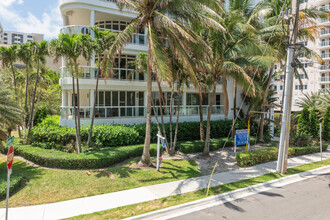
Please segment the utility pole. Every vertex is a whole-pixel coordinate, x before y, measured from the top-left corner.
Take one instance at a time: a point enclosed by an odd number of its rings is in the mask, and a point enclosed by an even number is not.
[[[283,108],[282,122],[280,139],[278,156],[276,172],[281,173],[285,173],[287,169],[287,162],[288,152],[290,133],[291,111],[292,103],[293,79],[294,71],[295,64],[294,59],[295,50],[297,46],[296,43],[298,28],[299,11],[299,7],[300,3],[296,0],[292,0],[292,7],[291,20],[289,17],[290,26],[290,30],[289,35],[290,35],[288,43],[288,47],[286,67],[285,90]]]

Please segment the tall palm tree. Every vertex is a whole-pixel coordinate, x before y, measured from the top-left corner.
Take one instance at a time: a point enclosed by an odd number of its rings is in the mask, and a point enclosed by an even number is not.
[[[166,55],[164,48],[164,37],[170,46],[174,45],[177,57],[182,60],[186,64],[190,63],[190,58],[185,49],[186,46],[190,47],[189,43],[193,42],[196,43],[198,42],[192,32],[185,27],[190,22],[201,22],[210,27],[215,27],[219,29],[224,29],[214,18],[218,15],[207,6],[211,4],[215,7],[219,7],[218,2],[205,0],[198,0],[194,1],[184,0],[117,0],[117,4],[122,8],[126,8],[134,10],[139,13],[126,28],[123,32],[121,32],[112,47],[110,47],[107,57],[108,59],[121,50],[123,46],[129,42],[134,32],[138,28],[148,28],[148,60],[147,83],[147,106],[146,129],[146,134],[143,153],[139,164],[145,166],[150,166],[150,142],[151,122],[152,78],[152,71],[163,78],[167,78],[168,73],[171,71],[169,63],[169,59]],[[196,78],[192,77],[196,84]],[[190,73],[194,72],[190,68]]]
[[[27,124],[25,119],[27,116],[29,111],[28,106],[28,96],[29,80],[30,74],[32,70],[33,66],[33,51],[31,48],[31,44],[29,43],[24,43],[19,45],[17,55],[19,60],[23,62],[25,65],[25,92],[24,117],[24,137],[26,134]]]
[[[93,27],[92,29],[94,38],[92,43],[94,44],[94,50],[96,54],[95,55],[97,58],[97,70],[96,87],[94,95],[94,100],[92,114],[91,123],[89,132],[88,136],[87,145],[89,147],[92,134],[92,131],[94,123],[96,107],[97,95],[98,91],[99,79],[102,75],[101,71],[102,57],[108,48],[112,45],[116,38],[117,34],[112,32],[108,30],[101,30],[97,27]]]
[[[31,129],[33,114],[34,116],[34,107],[36,100],[36,96],[38,84],[39,75],[40,71],[45,64],[46,62],[46,57],[49,53],[48,48],[48,43],[47,41],[43,41],[39,43],[37,42],[31,42],[31,50],[33,50],[33,62],[35,63],[36,71],[36,75],[35,84],[33,92],[31,104],[31,108],[29,114],[29,118],[27,126],[28,126],[28,133],[27,138],[29,138]]]
[[[67,62],[67,67],[72,75],[73,104],[74,116],[75,120],[76,140],[77,152],[80,153],[81,151],[81,145],[80,122],[80,115],[79,76],[79,62],[78,60],[81,56],[87,60],[90,60],[93,52],[90,41],[93,41],[89,35],[65,34],[60,34],[58,38],[50,42],[50,47],[52,52],[57,59],[62,56],[66,58]],[[77,87],[77,92],[75,86],[75,82]],[[77,99],[75,98],[75,94],[77,94]]]

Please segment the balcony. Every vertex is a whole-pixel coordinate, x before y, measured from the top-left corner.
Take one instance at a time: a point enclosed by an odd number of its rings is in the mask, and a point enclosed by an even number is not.
[[[322,53],[321,56],[322,59],[329,59],[330,57],[330,53]]]
[[[320,79],[319,77],[319,82],[322,83],[330,83],[330,77],[321,77]]]
[[[321,24],[330,24],[330,18],[326,19],[322,19],[318,22]]]
[[[330,47],[330,41],[323,41],[319,43],[319,46],[323,48],[328,47]]]
[[[144,74],[137,73],[134,69],[113,68],[114,75],[112,76],[111,80],[118,80],[141,81],[145,81],[145,79]],[[96,79],[98,70],[96,67],[86,66],[79,66],[79,79]],[[70,69],[66,67],[62,67],[61,70],[61,78],[71,78],[72,74]]]
[[[325,29],[321,30],[320,34],[321,36],[330,35],[330,29]]]
[[[320,7],[320,10],[326,11],[330,11],[330,5],[328,5]]]
[[[322,65],[319,67],[320,71],[330,71],[330,64],[326,65]]]
[[[89,26],[75,25],[71,25],[61,28],[60,32],[62,33],[69,34],[91,34],[92,31],[91,31]],[[130,41],[129,44],[144,46],[148,45],[147,44],[147,39],[145,34],[142,34],[134,33],[132,37],[131,43]],[[110,30],[110,31],[119,33],[122,31],[114,30],[113,30],[102,28],[99,29],[106,30]]]
[[[141,117],[144,118],[146,117],[146,107],[142,106],[116,106],[100,107],[96,107],[95,117],[96,119],[113,118]],[[199,106],[197,105],[195,106],[180,106],[180,116],[199,116]],[[61,119],[73,119],[74,111],[73,107],[61,107]],[[93,108],[91,107],[81,107],[79,113],[81,119],[90,119],[92,114]],[[212,114],[224,114],[224,105],[214,105],[212,108]],[[169,116],[170,110],[170,106],[164,106],[162,109],[164,116]],[[205,105],[206,106],[202,106],[202,113],[207,114],[209,106]],[[172,115],[175,116],[178,110],[178,106],[173,106]],[[160,107],[156,106],[156,111],[160,116]],[[153,116],[155,111],[152,111]]]

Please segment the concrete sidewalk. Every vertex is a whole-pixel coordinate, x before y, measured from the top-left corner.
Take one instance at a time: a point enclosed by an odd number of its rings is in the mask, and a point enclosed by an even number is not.
[[[195,191],[200,189],[207,188],[210,176],[203,176],[201,177],[193,178],[166,183],[137,188],[129,190],[77,199],[54,203],[32,206],[13,208],[9,208],[9,219],[39,220],[40,219],[58,219],[107,210],[123,206],[140,203],[174,195]],[[214,174],[211,183],[211,187],[241,180],[251,178],[272,172],[275,172],[276,162],[274,161],[250,167],[237,169],[237,170]],[[315,154],[306,155],[288,159],[288,166],[289,168],[313,162],[320,161],[320,153]],[[0,218],[1,220],[5,218],[5,209],[1,208],[0,211]],[[322,154],[324,159],[330,158],[330,151],[328,150]]]

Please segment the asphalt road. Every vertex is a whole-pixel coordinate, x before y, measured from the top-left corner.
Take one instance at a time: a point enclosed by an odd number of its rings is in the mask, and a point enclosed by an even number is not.
[[[320,220],[330,220],[330,173],[318,176],[279,188],[267,191],[251,196],[195,212],[193,212],[173,219],[188,220],[192,220],[196,219],[207,220],[215,219],[224,220],[254,220],[283,219],[288,220],[293,219],[301,220],[305,219],[311,220],[315,219]]]

